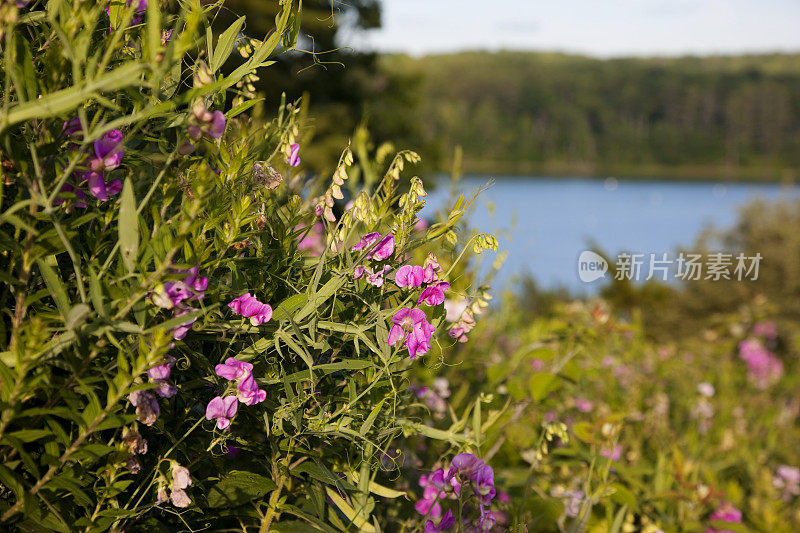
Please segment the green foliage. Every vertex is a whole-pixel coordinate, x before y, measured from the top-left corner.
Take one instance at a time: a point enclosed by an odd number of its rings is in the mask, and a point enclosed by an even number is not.
[[[800,73],[795,55],[691,58],[618,59],[604,60],[558,54],[524,52],[468,53],[422,57],[388,56],[380,62],[387,75],[419,79],[415,88],[416,106],[403,101],[393,110],[383,110],[383,116],[407,116],[410,108],[422,131],[407,132],[397,129],[388,135],[396,139],[413,139],[427,159],[438,157],[438,170],[447,169],[446,160],[456,145],[465,148],[465,172],[516,174],[565,174],[767,179],[795,178],[800,161],[797,141],[800,130]]]
[[[0,224],[3,317],[0,326],[0,520],[3,528],[31,531],[100,531],[229,528],[374,531],[401,521],[419,522],[409,505],[380,506],[407,494],[378,466],[397,440],[418,434],[451,442],[465,442],[464,432],[434,432],[409,417],[409,374],[414,364],[403,345],[387,345],[393,315],[401,308],[416,306],[419,295],[390,281],[405,257],[415,253],[441,252],[441,266],[453,272],[474,240],[483,249],[497,246],[493,236],[484,233],[458,247],[444,236],[456,236],[461,212],[445,213],[429,233],[415,228],[426,193],[418,177],[406,192],[397,185],[407,165],[419,163],[418,155],[406,150],[389,159],[389,147],[372,150],[364,133],[343,151],[332,179],[298,174],[288,156],[299,139],[304,110],[283,100],[274,120],[265,122],[237,85],[295,45],[300,21],[299,1],[275,1],[274,27],[258,42],[241,39],[242,18],[216,35],[210,23],[218,7],[194,2],[149,3],[144,13],[127,4],[54,0],[29,7],[3,29],[0,125],[3,170]],[[243,378],[225,379],[215,367],[232,358],[252,364],[253,385],[267,397],[249,405],[241,398]],[[371,230],[394,235],[396,250],[382,263],[352,246]],[[242,317],[227,304],[246,293],[274,307],[271,320]],[[207,407],[216,396],[235,399],[231,428],[213,420]],[[385,284],[353,278],[356,267],[385,267]],[[441,304],[425,309],[440,338],[447,325]],[[358,201],[353,209],[342,209],[343,189]],[[467,294],[470,280],[465,277],[450,289]],[[246,48],[243,60],[233,60],[234,50]]]

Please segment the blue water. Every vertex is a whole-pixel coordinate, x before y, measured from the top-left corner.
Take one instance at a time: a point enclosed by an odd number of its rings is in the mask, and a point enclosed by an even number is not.
[[[580,253],[595,245],[613,258],[620,252],[668,254],[672,260],[678,248],[692,245],[701,231],[709,227],[723,229],[734,225],[740,206],[755,198],[774,199],[788,195],[797,196],[798,188],[787,188],[776,184],[724,183],[573,178],[515,178],[498,178],[489,190],[480,195],[469,217],[470,225],[478,230],[494,233],[498,238],[501,250],[508,251],[508,257],[493,284],[496,288],[508,286],[524,274],[530,274],[540,286],[547,288],[565,287],[577,294],[595,293],[601,282],[585,284],[578,277],[577,260]],[[437,188],[430,192],[425,213],[449,203],[450,183],[442,177]],[[465,176],[457,188],[467,195],[487,182],[485,177]],[[493,260],[493,252],[484,252],[482,269],[486,269]]]

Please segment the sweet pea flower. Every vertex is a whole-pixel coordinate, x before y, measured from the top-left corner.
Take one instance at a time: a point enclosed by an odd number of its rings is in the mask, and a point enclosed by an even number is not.
[[[192,114],[190,118],[190,124],[186,131],[193,140],[199,140],[203,135],[207,135],[213,139],[218,139],[223,135],[226,128],[226,119],[224,114],[218,110],[212,113],[201,101],[197,101],[192,109]]]
[[[385,260],[394,253],[395,247],[394,235],[389,234],[379,241],[373,250],[370,256],[373,260],[380,261]]]
[[[782,496],[785,501],[790,501],[795,497],[800,495],[800,468],[787,465],[779,465],[772,480],[773,486],[777,489],[782,491]]]
[[[267,304],[260,302],[253,296],[249,292],[231,301],[228,305],[235,313],[250,319],[251,324],[255,326],[267,322],[271,319],[273,311],[271,307]]]
[[[777,336],[777,328],[774,322],[770,321],[762,321],[757,323],[753,325],[752,334],[765,337],[769,339],[775,339]]]
[[[142,423],[148,426],[152,426],[155,422],[160,414],[160,410],[157,399],[152,392],[145,390],[137,390],[129,394],[128,398],[130,402],[136,409],[137,419]]]
[[[95,157],[91,159],[89,163],[91,170],[96,171],[109,171],[118,168],[122,160],[124,153],[122,146],[123,133],[119,130],[115,129],[105,133],[101,138],[94,141],[93,145]]]
[[[218,429],[223,430],[227,429],[231,423],[230,419],[236,415],[238,407],[237,396],[228,396],[224,398],[217,396],[208,403],[206,410],[206,420],[216,419],[216,425]]]
[[[148,375],[151,379],[158,380],[165,380],[169,378],[171,373],[171,369],[174,365],[177,360],[173,357],[167,354],[166,358],[166,362],[151,368],[147,371]]]
[[[192,325],[196,322],[197,317],[190,319],[172,329],[173,339],[178,340],[182,340],[187,334],[191,329]],[[193,310],[190,308],[183,308],[175,311],[175,317],[179,317],[188,314]]]
[[[422,304],[423,302],[430,306],[436,306],[444,303],[445,299],[444,291],[450,287],[450,284],[446,282],[439,282],[434,285],[430,285],[422,292],[418,301],[418,305]]]
[[[455,519],[452,510],[448,509],[444,514],[438,524],[435,524],[433,520],[429,520],[426,522],[424,532],[427,533],[437,533],[447,531],[455,525]]]
[[[400,267],[395,274],[395,284],[399,287],[409,287],[416,288],[422,285],[424,277],[424,269],[420,266],[403,265],[405,266]]]
[[[579,397],[574,399],[576,409],[580,412],[585,413],[591,412],[594,407],[593,403],[589,400],[583,397]]]
[[[602,447],[600,451],[601,456],[615,462],[621,458],[622,446],[617,444],[610,449],[606,447]]]
[[[413,360],[418,353],[423,355],[430,350],[430,343],[431,337],[434,331],[434,326],[428,322],[425,313],[420,309],[403,308],[396,312],[392,319],[394,324],[390,330],[387,341],[390,346],[394,346],[398,342],[403,341],[407,348],[410,356]]]
[[[184,489],[191,485],[192,483],[189,470],[177,463],[173,462],[171,470],[172,476],[172,483],[171,487],[173,490],[178,489]]]
[[[253,367],[251,363],[240,361],[234,358],[227,358],[224,364],[218,364],[215,368],[215,373],[219,376],[229,380],[234,380],[247,378],[251,375]]]
[[[183,489],[177,489],[170,492],[170,499],[172,503],[176,507],[183,508],[187,507],[192,503],[191,500]]]
[[[59,192],[68,193],[72,193],[76,197],[72,204],[76,207],[83,208],[87,207],[85,194],[82,190],[77,188],[73,184],[65,183],[61,188]],[[59,195],[53,200],[53,205],[56,206],[63,204],[65,200],[64,196]]]
[[[292,167],[298,167],[301,163],[301,159],[299,155],[300,145],[294,142],[289,148],[289,152],[286,159],[287,163]]]
[[[88,171],[82,175],[81,182],[86,182],[91,195],[101,201],[107,201],[109,197],[118,194],[121,190],[122,186],[122,182],[117,179],[107,184],[103,172],[97,171]]]
[[[496,493],[494,485],[494,474],[493,469],[488,465],[484,464],[476,469],[474,476],[475,490],[476,494],[481,502],[487,505],[494,497]]]
[[[239,401],[248,406],[263,402],[266,398],[266,391],[259,389],[252,375],[248,375],[237,384],[238,393],[237,397]]]
[[[712,521],[722,521],[732,523],[741,523],[742,519],[742,515],[740,511],[731,504],[727,502],[723,502],[719,508],[713,512],[709,518]],[[727,530],[716,530],[709,528],[705,533],[734,533]]]
[[[157,395],[163,398],[170,398],[174,396],[178,392],[178,388],[175,385],[162,381],[158,382],[158,386],[154,389]]]
[[[366,248],[368,248],[374,243],[381,239],[380,233],[376,232],[371,232],[364,235],[360,241],[356,244],[352,246],[351,250],[356,251],[360,251]]]

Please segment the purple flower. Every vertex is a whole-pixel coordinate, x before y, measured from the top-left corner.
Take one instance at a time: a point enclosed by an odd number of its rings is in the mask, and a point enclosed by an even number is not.
[[[61,192],[74,194],[76,198],[73,205],[76,207],[84,208],[88,207],[85,201],[86,197],[85,193],[71,184],[65,183],[62,187],[60,191]],[[65,200],[65,198],[59,194],[53,201],[53,205],[57,206],[63,204]]]
[[[472,479],[475,485],[474,490],[480,502],[487,506],[494,497],[496,493],[494,483],[494,474],[493,469],[488,465],[484,464],[477,468]]]
[[[189,135],[193,140],[198,140],[205,134],[214,139],[219,139],[224,133],[226,126],[226,119],[223,113],[218,110],[213,112],[209,111],[203,103],[199,101],[192,107],[192,114],[190,118],[190,124],[187,129]]]
[[[108,171],[118,168],[124,155],[122,148],[122,140],[123,136],[121,130],[115,129],[104,134],[101,138],[96,140],[93,145],[95,154],[95,158],[91,159],[90,164],[91,169],[95,171]]]
[[[364,249],[368,248],[374,243],[381,239],[380,233],[376,232],[372,232],[365,234],[359,242],[351,248],[354,251],[360,251]]]
[[[446,531],[453,527],[455,523],[455,518],[452,512],[449,508],[442,517],[438,524],[434,524],[433,520],[428,520],[425,525],[424,533],[437,533]]]
[[[286,160],[289,165],[293,167],[298,167],[301,163],[301,159],[299,156],[300,145],[296,143],[290,146],[289,153]]]
[[[260,302],[249,293],[247,293],[231,301],[228,305],[236,314],[250,318],[251,324],[255,326],[267,322],[271,319],[273,311],[269,305]]]
[[[64,123],[62,129],[63,134],[69,137],[83,132],[82,124],[79,117],[75,117],[69,121]]]
[[[372,251],[371,256],[372,260],[381,261],[386,259],[392,255],[395,249],[395,241],[393,235],[390,234],[381,239]]]
[[[423,302],[430,306],[436,306],[444,303],[445,299],[444,291],[450,287],[450,284],[446,282],[439,282],[434,285],[432,285],[423,290],[418,301],[418,305],[422,304]]]
[[[107,201],[110,195],[117,195],[121,190],[122,186],[122,182],[118,179],[108,183],[106,181],[103,172],[99,171],[88,171],[82,175],[81,180],[87,182],[89,193],[100,201]]]
[[[157,395],[163,398],[170,398],[174,396],[178,392],[178,388],[174,385],[168,383],[164,381],[156,381],[159,385],[154,389]]]
[[[228,396],[224,398],[217,396],[208,403],[206,410],[206,420],[216,419],[216,425],[218,429],[223,430],[227,429],[230,425],[232,417],[236,415],[238,407],[237,396]]]
[[[425,276],[423,267],[418,266],[404,265],[398,269],[395,275],[395,284],[399,287],[410,287],[414,288],[419,287],[422,285]]]
[[[178,340],[182,340],[191,329],[192,325],[196,322],[197,318],[192,318],[172,329],[173,339]],[[190,308],[181,308],[176,311],[174,316],[179,317],[188,314],[193,310]]]
[[[226,127],[226,119],[224,115],[221,111],[217,110],[213,114],[210,122],[207,129],[208,134],[211,138],[218,139],[223,135]]]
[[[479,468],[484,464],[482,460],[470,453],[465,452],[456,455],[451,462],[451,467],[446,475],[448,479],[457,474],[463,479],[468,479],[472,477],[477,470]]]
[[[259,389],[252,375],[251,374],[240,380],[237,385],[238,392],[237,399],[244,404],[250,406],[261,402],[266,399],[266,391]]]
[[[233,380],[245,378],[251,375],[253,367],[251,363],[240,361],[234,358],[227,358],[224,364],[218,364],[215,368],[215,373],[219,376],[229,380]]]
[[[166,362],[160,365],[151,368],[147,371],[148,375],[151,379],[158,380],[165,380],[170,377],[171,369],[174,365],[177,360],[173,357],[167,354],[166,358]]]
[[[430,343],[431,337],[434,331],[434,326],[428,322],[425,313],[420,309],[402,308],[394,314],[392,319],[394,324],[390,330],[387,341],[390,346],[394,346],[398,341],[404,341],[410,356],[413,360],[418,353],[425,355],[430,349]]]

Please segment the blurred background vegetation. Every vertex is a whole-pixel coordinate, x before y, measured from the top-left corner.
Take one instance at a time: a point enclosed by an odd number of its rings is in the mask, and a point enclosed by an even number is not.
[[[286,54],[254,86],[266,96],[266,109],[274,108],[285,89],[289,101],[306,95],[316,141],[305,159],[318,169],[363,121],[377,143],[388,139],[421,152],[428,171],[449,170],[454,146],[463,146],[465,173],[577,175],[768,180],[795,179],[800,162],[800,56],[791,54],[702,57],[598,59],[576,55],[535,52],[465,52],[416,58],[398,54],[384,55],[347,46],[359,33],[381,27],[380,0],[311,0],[303,3],[303,21],[299,48],[306,51]],[[233,0],[217,15],[220,27],[233,21],[234,13],[248,14],[246,35],[258,36],[267,33],[277,9],[273,2]]]

